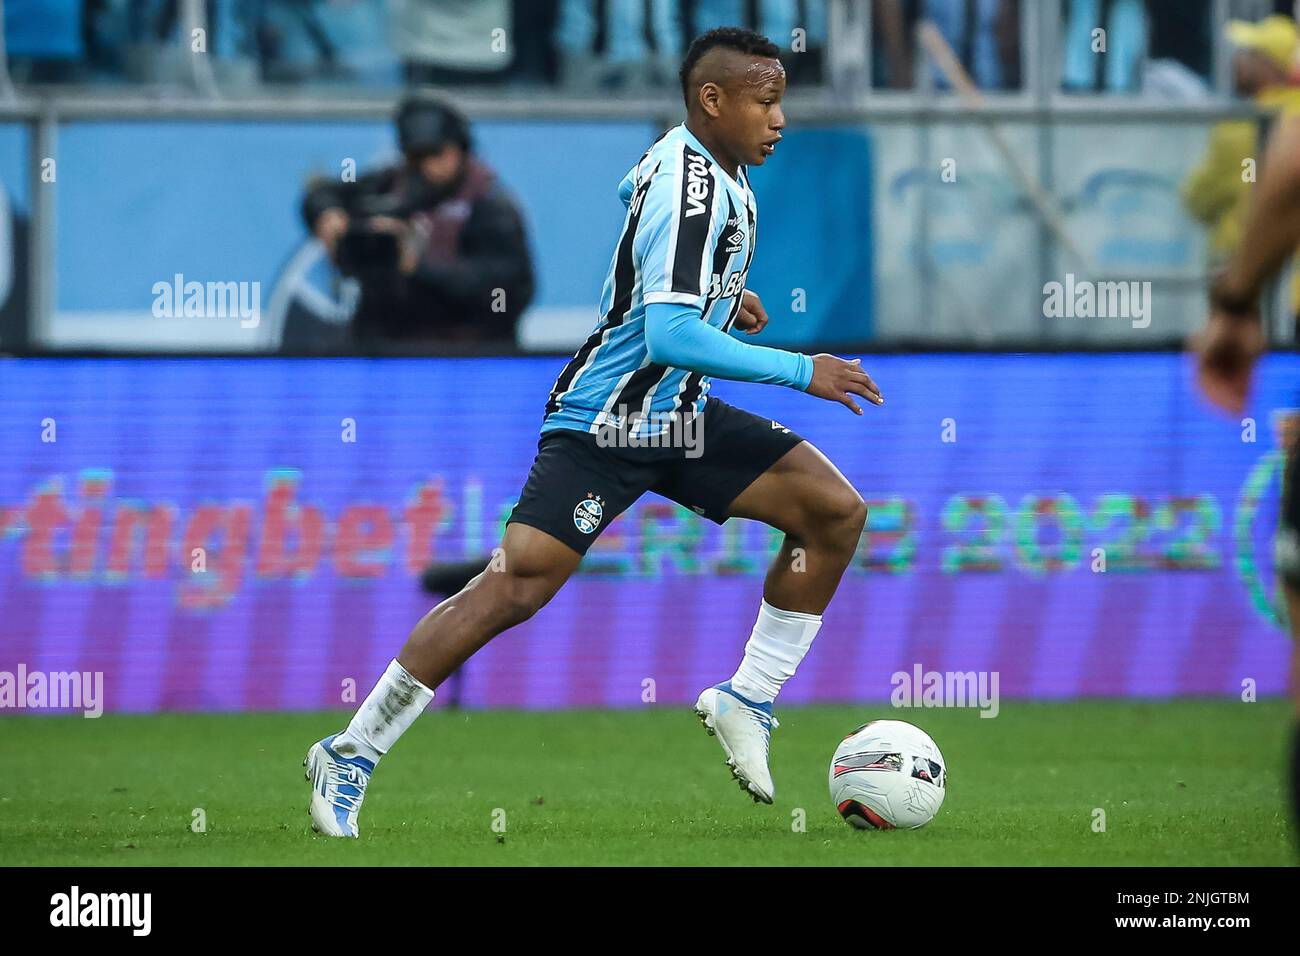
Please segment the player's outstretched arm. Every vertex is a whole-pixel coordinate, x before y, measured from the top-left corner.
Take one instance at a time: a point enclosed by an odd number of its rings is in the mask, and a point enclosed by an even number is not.
[[[1214,289],[1215,304],[1244,311],[1256,304],[1266,284],[1295,252],[1300,239],[1300,117],[1292,117],[1283,121],[1268,147],[1260,180],[1256,188],[1238,249]]]
[[[1254,363],[1267,344],[1259,319],[1259,300],[1265,286],[1300,243],[1300,117],[1286,120],[1271,142],[1238,250],[1210,290],[1210,317],[1204,328],[1193,337],[1192,344],[1198,355],[1198,380],[1208,399],[1226,410],[1239,414],[1245,407]]]
[[[725,379],[783,385],[805,391],[817,397],[843,404],[859,415],[862,411],[851,396],[857,394],[878,405],[884,402],[873,380],[862,371],[858,360],[847,361],[825,353],[812,357],[799,353],[744,343],[703,321],[699,308],[668,303],[652,303],[646,310],[645,335],[649,359],[656,364],[684,369]]]

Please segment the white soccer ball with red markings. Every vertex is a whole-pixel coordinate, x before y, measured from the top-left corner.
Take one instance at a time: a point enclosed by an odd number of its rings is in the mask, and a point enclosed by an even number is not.
[[[947,781],[946,763],[936,744],[924,731],[904,721],[881,719],[868,722],[844,738],[837,748],[830,768],[829,783],[831,796],[838,811],[850,825],[860,829],[916,829],[932,820],[943,803]]]

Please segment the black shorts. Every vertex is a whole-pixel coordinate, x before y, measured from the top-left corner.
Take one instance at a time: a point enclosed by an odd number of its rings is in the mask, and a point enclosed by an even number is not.
[[[693,433],[685,429],[675,447],[625,447],[626,435],[616,442],[609,431],[600,439],[592,433],[560,428],[541,435],[538,451],[518,503],[508,520],[540,529],[584,555],[599,533],[646,492],[651,490],[721,525],[727,518],[730,505],[748,486],[803,439],[787,427],[709,397]]]

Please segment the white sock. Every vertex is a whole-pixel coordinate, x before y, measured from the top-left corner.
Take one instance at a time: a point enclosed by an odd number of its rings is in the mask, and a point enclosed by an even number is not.
[[[747,642],[741,664],[731,679],[731,686],[740,695],[756,702],[769,702],[775,699],[785,681],[792,677],[823,623],[820,615],[788,611],[773,607],[764,600],[751,636]]]
[[[375,762],[391,748],[402,734],[413,724],[434,697],[434,691],[422,684],[394,659],[353,717],[346,730],[335,738],[334,749],[345,756],[355,754]]]

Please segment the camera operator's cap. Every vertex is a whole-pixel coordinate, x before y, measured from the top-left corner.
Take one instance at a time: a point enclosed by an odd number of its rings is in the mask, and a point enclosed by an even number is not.
[[[461,112],[447,102],[429,97],[411,96],[403,100],[397,114],[396,120],[400,150],[407,155],[439,152],[445,145],[454,144],[469,153],[471,146],[468,120]]]
[[[1238,49],[1260,52],[1288,71],[1297,66],[1297,54],[1300,50],[1300,33],[1294,20],[1286,15],[1270,15],[1257,23],[1235,19],[1227,24],[1227,37],[1231,44]]]

